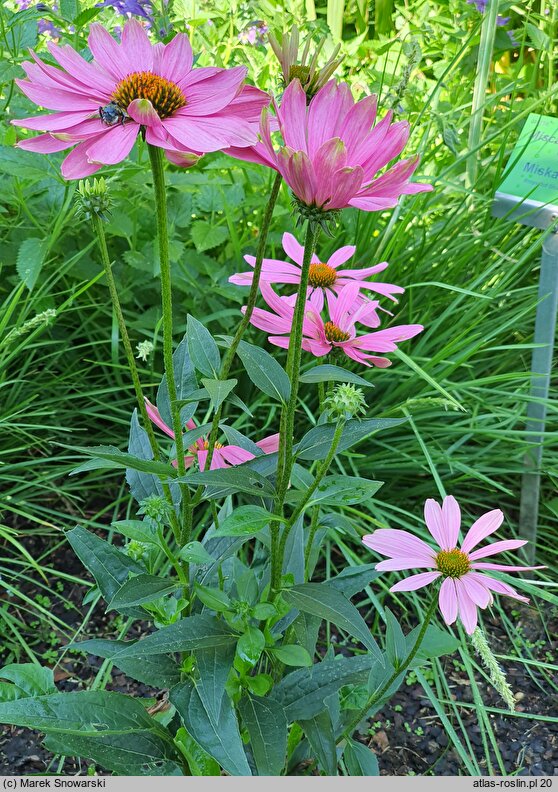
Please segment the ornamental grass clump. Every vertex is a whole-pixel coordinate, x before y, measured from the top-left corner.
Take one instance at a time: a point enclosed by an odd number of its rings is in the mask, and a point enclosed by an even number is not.
[[[81,757],[116,775],[295,775],[312,768],[325,775],[378,773],[377,758],[355,737],[361,721],[384,705],[405,682],[406,673],[465,646],[454,622],[459,618],[502,692],[506,688],[477,626],[478,611],[491,605],[493,591],[526,602],[510,585],[484,572],[531,570],[485,562],[484,558],[522,546],[512,538],[475,550],[503,521],[499,509],[477,519],[459,547],[460,511],[454,498],[426,502],[426,523],[439,548],[403,530],[380,528],[361,541],[389,560],[368,564],[352,516],[356,504],[373,506],[383,482],[359,475],[360,458],[375,453],[371,438],[388,445],[392,427],[409,427],[407,404],[386,403],[369,388],[382,384],[401,342],[412,359],[414,338],[430,328],[421,322],[420,291],[411,309],[412,325],[392,317],[405,288],[375,279],[388,262],[356,259],[355,246],[338,243],[332,254],[323,254],[321,232],[336,236],[341,211],[386,212],[407,195],[419,204],[431,185],[410,180],[420,163],[416,155],[400,159],[411,133],[407,121],[393,122],[389,112],[377,121],[378,99],[372,95],[356,100],[348,84],[331,79],[337,55],[323,68],[306,50],[298,63],[298,33],[284,35],[280,49],[287,86],[270,113],[268,93],[245,83],[246,67],[195,66],[188,36],[178,31],[168,43],[154,43],[139,21],[128,20],[119,41],[97,22],[90,28],[88,61],[67,44],[48,44],[56,68],[34,54],[18,84],[32,103],[55,112],[15,121],[18,126],[43,133],[17,145],[46,156],[72,148],[61,167],[64,179],[80,179],[75,195],[79,221],[90,225],[136,398],[129,406],[128,444],[71,447],[83,460],[75,475],[91,470],[124,471],[130,500],[110,526],[95,522],[95,533],[79,522],[65,537],[95,582],[94,595],[123,618],[118,638],[84,634],[66,650],[97,656],[159,694],[159,701],[105,690],[105,673],[81,691],[59,692],[51,669],[21,664],[4,669],[0,722],[44,731],[50,752]],[[233,335],[227,334],[219,311],[202,322],[175,304],[169,238],[168,163],[195,167],[202,155],[219,151],[273,170],[268,197],[263,195],[255,256],[229,262],[228,280],[248,293]],[[149,339],[132,346],[105,228],[108,219],[118,224],[121,169],[113,169],[93,182],[87,176],[125,159],[138,139],[149,155],[135,162],[154,210],[161,303]],[[420,623],[408,632],[386,607],[366,620],[352,599],[370,586],[379,594],[378,570],[427,569],[393,586],[395,592],[442,584]],[[286,232],[282,242],[290,262],[269,258],[268,237],[283,180],[294,194],[292,226],[304,225],[304,244]],[[325,543],[359,551],[362,565],[325,575],[319,556]],[[140,366],[153,358],[161,326],[163,369],[157,378]],[[173,185],[195,188],[192,170],[172,170]],[[247,380],[259,394],[248,405],[242,397]],[[439,601],[444,624],[433,623]],[[322,621],[332,638],[324,648]],[[181,339],[174,321],[181,312]],[[359,444],[361,454],[343,457]]]

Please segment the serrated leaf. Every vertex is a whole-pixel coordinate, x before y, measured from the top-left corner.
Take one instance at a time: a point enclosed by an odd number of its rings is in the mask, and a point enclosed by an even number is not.
[[[60,0],[60,12],[63,18],[71,22],[78,16],[79,12],[79,5],[78,0]]]
[[[336,424],[322,424],[314,427],[305,434],[295,450],[298,458],[311,461],[324,459],[331,447],[335,431]],[[352,419],[345,424],[340,441],[337,447],[337,453],[344,451],[371,434],[378,431],[391,428],[405,422],[407,418],[401,419],[366,419],[362,420]]]
[[[222,226],[214,226],[206,221],[197,221],[192,224],[191,231],[191,236],[198,252],[200,253],[213,248],[223,243],[228,238],[228,231],[226,227]]]
[[[373,383],[354,373],[335,365],[327,364],[313,367],[300,375],[300,382],[309,383],[315,383],[333,381],[355,384],[364,387],[374,387]]]
[[[375,657],[378,662],[383,663],[383,656],[368,627],[356,607],[338,591],[324,583],[306,583],[284,590],[281,595],[287,603],[298,609],[322,618],[345,630],[353,637],[359,640]]]
[[[181,585],[179,581],[170,579],[166,579],[146,574],[140,574],[125,582],[118,590],[106,608],[111,609],[120,610],[152,602],[160,598],[177,590]]]
[[[262,698],[249,696],[242,699],[239,705],[240,714],[250,737],[250,742],[257,770],[259,776],[277,776],[281,774],[285,764],[287,744],[287,721],[283,711],[276,701],[269,698]]]
[[[22,242],[19,248],[16,261],[16,269],[19,277],[28,289],[32,290],[40,273],[43,264],[47,249],[45,241],[34,237],[29,237]]]
[[[191,315],[188,315],[186,337],[188,341],[188,347],[191,359],[196,369],[206,376],[218,379],[221,362],[220,352],[212,336],[204,325]]]

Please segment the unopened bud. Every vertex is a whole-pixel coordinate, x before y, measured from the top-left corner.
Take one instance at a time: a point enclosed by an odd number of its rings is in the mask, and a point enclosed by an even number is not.
[[[112,200],[109,193],[108,187],[105,178],[99,178],[80,180],[78,186],[75,197],[76,201],[78,215],[87,220],[91,220],[95,216],[107,221],[112,204]]]
[[[328,81],[344,57],[337,58],[341,45],[336,46],[324,66],[319,69],[317,65],[320,53],[326,41],[326,37],[322,37],[315,47],[311,58],[310,51],[313,41],[309,38],[306,42],[300,57],[298,53],[299,47],[299,33],[298,28],[294,27],[291,33],[284,33],[278,38],[272,34],[268,35],[269,42],[281,65],[283,81],[286,87],[294,78],[299,80],[307,96],[308,102]]]
[[[136,346],[137,353],[136,358],[146,362],[152,353],[154,349],[154,345],[151,341],[145,340],[146,341],[139,342]]]
[[[363,391],[351,384],[340,384],[333,389],[328,395],[325,401],[325,407],[329,414],[330,418],[335,420],[342,419],[347,420],[356,416],[360,413],[365,413],[366,409],[366,402],[364,396]]]

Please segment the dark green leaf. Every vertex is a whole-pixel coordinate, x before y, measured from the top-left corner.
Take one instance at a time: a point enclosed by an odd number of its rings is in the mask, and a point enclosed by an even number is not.
[[[116,663],[123,657],[134,657],[192,651],[208,647],[220,646],[236,642],[236,636],[229,632],[223,622],[208,614],[196,614],[161,629],[138,641],[124,642],[124,647],[115,658]]]
[[[80,526],[74,528],[66,533],[66,537],[80,560],[93,576],[105,600],[109,603],[116,593],[129,577],[129,573],[143,574],[144,569],[129,557],[105,541]],[[138,611],[139,616],[144,615],[142,611]]]
[[[340,657],[334,660],[328,660],[315,664],[310,668],[303,668],[289,674],[273,689],[270,696],[281,704],[289,722],[311,718],[323,710],[324,700],[348,684],[361,684],[366,681],[372,667],[381,664],[370,654],[350,658]]]
[[[277,360],[264,350],[251,344],[242,341],[238,346],[237,353],[242,362],[249,377],[259,390],[271,397],[286,403],[290,395],[290,382],[286,373]]]
[[[327,581],[328,586],[332,587],[339,591],[348,598],[350,598],[361,591],[382,573],[376,571],[375,564],[366,564],[353,567],[347,567],[338,575]]]
[[[249,505],[236,508],[223,522],[212,536],[254,536],[274,519],[274,516],[264,509],[256,505]]]
[[[190,773],[194,776],[220,776],[220,766],[189,734],[185,728],[181,727],[177,731],[175,738],[175,742],[180,745],[181,750],[186,756]]]
[[[169,732],[148,714],[140,700],[117,693],[104,691],[77,692],[59,693],[0,704],[0,722],[39,730],[48,733],[52,745],[60,746],[60,752],[66,755],[79,755],[92,759],[107,768],[121,774],[140,775],[163,775],[174,774],[179,771],[178,759]]]
[[[231,601],[226,593],[218,589],[209,587],[196,583],[195,586],[195,594],[205,606],[218,612],[226,611],[231,609]]]
[[[248,467],[244,466],[213,470],[189,474],[177,480],[196,486],[205,484],[208,488],[208,498],[219,499],[238,492],[244,492],[249,494],[272,497],[275,493],[274,487],[268,479]]]
[[[387,608],[385,608],[386,624],[386,654],[390,663],[396,668],[400,666],[408,655],[406,638],[400,626],[392,612]]]
[[[176,389],[177,403],[185,402],[198,388],[195,371],[188,349],[188,338],[186,333],[173,354],[173,365]],[[172,427],[172,421],[166,373],[162,379],[157,394],[156,403],[163,420],[167,425]],[[196,407],[196,403],[188,403],[180,409],[181,422],[183,426],[194,414]]]
[[[218,380],[221,363],[221,359],[218,347],[211,335],[204,325],[191,315],[187,316],[187,329],[186,336],[188,340],[188,347],[191,359],[196,369],[206,376]],[[205,387],[209,390],[204,382]]]
[[[244,724],[250,736],[250,742],[257,770],[259,776],[279,776],[284,767],[286,755],[287,741],[287,720],[281,707],[277,702],[269,698],[248,697],[242,699],[239,705],[239,710]]]
[[[235,653],[234,644],[221,646],[210,647],[196,651],[195,653],[198,676],[196,680],[196,688],[207,714],[216,724],[219,720],[222,708],[230,703],[224,689],[231,670]]]
[[[111,524],[114,530],[132,540],[150,544],[159,544],[159,539],[157,535],[154,531],[147,523],[140,520],[122,520]]]
[[[18,275],[21,280],[29,290],[33,289],[41,270],[47,250],[46,242],[37,238],[29,237],[24,240],[21,244],[18,251],[16,263],[16,267]]]
[[[317,504],[323,505],[328,504],[335,505],[339,507],[344,506],[363,503],[373,497],[384,483],[380,481],[372,481],[363,478],[350,476],[332,475],[324,478],[315,491],[307,505],[307,508]]]
[[[427,629],[417,654],[410,667],[415,667],[422,664],[427,660],[447,654],[451,654],[459,648],[460,644],[460,640],[447,631],[434,625],[429,625]],[[406,636],[406,651],[410,652],[416,641],[422,625],[419,625]]]
[[[325,709],[311,718],[300,722],[313,751],[316,759],[322,771],[328,776],[337,776],[337,754],[335,737],[330,712]]]
[[[189,733],[196,736],[196,740],[209,755],[216,759],[226,772],[234,776],[252,776],[244,751],[235,712],[228,696],[224,693],[219,720],[215,720],[205,706],[197,690],[191,682],[186,682],[173,688],[170,694],[170,699],[183,719],[185,727]]]
[[[372,637],[369,629],[356,607],[338,591],[325,583],[306,583],[283,591],[282,595],[286,602],[298,609],[325,619],[345,630],[353,637],[358,639],[376,658],[378,662],[383,663],[382,655],[378,646]]]
[[[143,459],[121,451],[115,447],[111,446],[94,446],[90,447],[71,447],[73,450],[78,451],[95,459],[106,463],[97,466],[109,469],[128,468],[146,473],[150,473],[162,476],[166,478],[176,475],[175,471],[170,464],[157,461]],[[71,472],[74,474],[81,472],[80,467]]]
[[[313,383],[333,381],[356,384],[362,387],[374,387],[374,385],[358,375],[335,365],[326,364],[315,366],[300,375],[300,382],[309,383]]]
[[[8,682],[0,681],[0,702],[14,701],[21,698],[38,696],[57,692],[54,682],[52,669],[43,667],[33,663],[8,664],[0,669],[0,680],[8,680]]]
[[[198,252],[203,252],[218,246],[224,242],[228,236],[228,230],[223,226],[215,226],[206,221],[199,221],[193,222],[191,230],[191,236]]]
[[[377,757],[371,749],[359,742],[351,740],[348,740],[343,753],[343,758],[350,776],[378,776],[380,775]]]
[[[126,675],[145,684],[162,689],[169,689],[180,681],[180,669],[176,662],[166,654],[149,655],[130,658],[123,658],[119,656],[123,649],[128,647],[129,643],[122,641],[113,641],[105,639],[92,639],[75,644],[71,644],[68,648],[112,660],[117,667]]]
[[[325,458],[331,446],[336,428],[336,424],[323,424],[314,427],[303,437],[296,449],[297,456],[301,459],[313,461]],[[346,422],[337,451],[342,452],[371,434],[378,431],[391,428],[404,422],[408,419],[367,419],[361,420],[353,419]]]
[[[63,18],[71,22],[76,18],[79,13],[79,5],[78,0],[60,0],[60,12]]]
[[[146,603],[150,603],[160,598],[177,590],[180,586],[179,580],[167,578],[163,578],[146,574],[140,574],[125,582],[118,590],[108,605],[108,609],[120,610]]]
[[[200,565],[213,564],[215,559],[211,556],[200,542],[196,541],[192,541],[183,546],[177,555],[180,559],[189,563]]]

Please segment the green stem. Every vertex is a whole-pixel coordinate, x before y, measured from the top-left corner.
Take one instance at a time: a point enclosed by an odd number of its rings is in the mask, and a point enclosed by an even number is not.
[[[173,335],[171,273],[169,251],[167,201],[164,170],[163,149],[148,143],[148,148],[152,172],[156,207],[157,227],[159,250],[162,305],[164,366],[167,379],[170,407],[177,457],[177,469],[179,476],[185,475],[184,449],[180,413],[177,397],[177,393],[173,362]],[[180,485],[185,520],[180,540],[183,544],[187,543],[191,534],[192,518],[191,496],[187,485]]]
[[[319,523],[318,520],[320,508],[317,504],[313,510],[307,543],[305,550],[304,565],[304,581],[306,582],[310,577],[310,571],[309,566],[310,556],[315,535],[317,531]]]
[[[282,176],[277,172],[273,183],[272,188],[264,214],[258,240],[254,270],[252,282],[247,301],[245,312],[238,326],[230,346],[225,354],[221,368],[220,377],[221,381],[227,379],[233,360],[239,345],[248,326],[255,307],[258,294],[262,268],[269,230],[273,213],[278,196],[282,180]],[[221,405],[215,413],[208,441],[208,453],[206,465],[206,469],[210,468],[219,429],[223,406]]]
[[[304,497],[295,510],[283,530],[278,547],[278,562],[281,570],[283,561],[287,539],[296,521],[303,512],[306,506],[326,474],[333,460],[343,432],[345,421],[341,420],[336,427],[330,448],[324,461],[319,467],[315,477],[311,485],[307,490]]]
[[[300,282],[293,317],[286,368],[291,384],[290,398],[287,405],[283,407],[281,416],[278,466],[277,470],[278,492],[275,513],[281,516],[289,483],[293,461],[293,444],[294,426],[299,384],[304,314],[306,304],[309,273],[311,261],[319,233],[320,227],[309,221],[306,232]],[[271,587],[276,591],[280,586],[282,562],[279,534],[280,529],[279,522],[275,521],[270,525],[271,537]]]
[[[416,640],[410,652],[403,663],[396,668],[388,680],[380,689],[369,698],[366,704],[351,721],[337,741],[337,745],[344,739],[349,739],[356,728],[372,707],[383,698],[398,677],[407,670],[419,650],[426,633],[427,628],[436,608],[438,601],[438,597],[434,596],[428,610]]]
[[[125,352],[129,369],[133,384],[139,411],[155,461],[160,459],[160,453],[156,437],[154,433],[152,424],[148,416],[138,371],[119,297],[117,288],[112,270],[104,229],[103,222],[97,215],[93,215],[92,220],[93,228],[97,238],[99,249],[110,294]],[[162,487],[165,497],[171,508],[171,522],[174,534],[178,535],[178,523],[174,509],[171,492],[168,484],[162,482]]]

